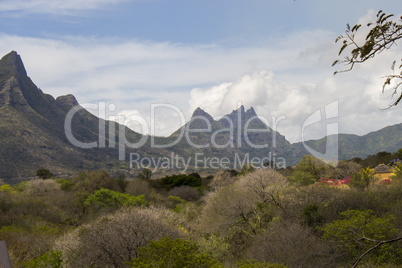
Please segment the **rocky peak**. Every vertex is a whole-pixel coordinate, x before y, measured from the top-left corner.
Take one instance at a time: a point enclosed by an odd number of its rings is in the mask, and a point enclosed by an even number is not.
[[[253,117],[257,116],[257,115],[253,107],[250,107],[245,113],[245,118],[249,119]]]
[[[14,76],[18,74],[23,76],[27,76],[27,73],[23,63],[19,54],[18,55],[16,51],[11,51],[11,52],[1,58],[0,63],[0,76],[8,75],[10,76]],[[8,76],[7,79],[9,78]]]
[[[202,109],[199,106],[193,113],[192,118],[197,117],[203,117],[207,119],[207,120],[211,122],[212,120],[213,122],[213,120],[212,116],[207,113]]]
[[[245,123],[250,119],[257,116],[257,115],[253,107],[251,107],[246,111],[245,112],[245,108],[242,104],[237,110],[234,110],[229,114],[223,117],[220,121],[223,125],[227,127],[231,126],[231,124],[227,121],[230,120],[235,128],[236,127],[240,124],[240,127],[244,127]],[[254,123],[255,122],[259,121],[258,124],[261,125],[260,120],[256,119],[253,119]]]

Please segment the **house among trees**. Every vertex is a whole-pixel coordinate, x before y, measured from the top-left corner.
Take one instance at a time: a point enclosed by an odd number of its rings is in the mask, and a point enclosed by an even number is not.
[[[0,241],[0,268],[11,268],[11,264],[8,252],[5,241]]]
[[[384,164],[380,164],[374,168],[374,173],[375,177],[376,177],[381,180],[388,179],[393,175],[392,170],[390,166]]]

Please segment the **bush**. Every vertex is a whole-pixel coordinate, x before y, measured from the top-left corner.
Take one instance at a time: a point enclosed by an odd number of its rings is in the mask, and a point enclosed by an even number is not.
[[[53,180],[36,179],[28,182],[27,183],[25,187],[25,190],[28,195],[35,196],[43,196],[47,195],[51,193],[59,192],[60,190],[60,185],[56,182]]]
[[[88,197],[84,203],[84,205],[89,206],[98,206],[106,208],[118,208],[122,206],[137,206],[148,205],[144,198],[144,195],[137,196],[137,197],[126,194],[121,193],[107,189],[100,189],[93,194]]]
[[[172,240],[168,235],[158,241],[151,241],[148,246],[138,248],[138,257],[136,258],[130,263],[131,267],[137,267],[141,268],[146,267],[160,267],[183,268],[197,268],[224,267],[208,253],[201,250],[197,243],[177,238]]]
[[[103,217],[72,232],[66,234],[57,240],[55,250],[63,251],[63,257],[67,267],[125,267],[126,263],[137,257],[139,247],[147,246],[150,241],[154,240],[158,240],[167,235],[177,239],[181,234],[175,226],[171,226],[175,223],[175,214],[162,209],[150,208],[122,208],[111,216]]]
[[[81,191],[89,193],[94,193],[94,192],[103,188],[115,191],[122,191],[118,181],[118,179],[113,178],[109,173],[103,170],[99,170],[97,171],[88,171],[82,172],[77,176],[73,180],[74,185],[74,190]]]
[[[190,186],[182,185],[184,186],[181,186],[173,188],[169,191],[169,195],[179,197],[187,201],[194,202],[200,199],[200,195],[199,191]]]
[[[298,185],[307,185],[315,183],[318,179],[323,178],[336,177],[336,169],[333,167],[327,164],[323,161],[311,155],[305,155],[302,159],[299,164],[295,166],[294,171],[291,177],[290,176],[290,181]]]
[[[199,174],[195,173],[194,173],[187,175],[183,174],[177,175],[167,176],[161,179],[160,182],[163,187],[169,190],[175,187],[184,186],[198,187],[202,186],[202,179]]]
[[[268,262],[281,263],[290,267],[334,267],[333,259],[334,255],[330,248],[325,244],[308,228],[297,223],[276,221],[272,223],[270,227],[261,235],[256,238],[253,244],[248,251],[247,256],[250,258],[255,259],[261,262]]]
[[[60,184],[61,190],[65,191],[69,191],[72,190],[72,189],[74,185],[71,181],[71,180],[61,178],[58,178],[54,180],[59,184]]]
[[[37,176],[42,179],[49,179],[55,176],[50,172],[50,170],[42,168],[37,170],[36,175]]]
[[[39,257],[27,262],[24,266],[24,267],[29,268],[46,268],[50,267],[55,268],[62,268],[62,261],[63,263],[62,256],[62,252],[58,251],[49,251]]]
[[[402,162],[398,161],[400,162],[397,162],[393,165],[392,170],[392,172],[395,174],[391,177],[393,180],[402,181]]]
[[[359,173],[352,175],[352,176],[349,183],[350,186],[355,188],[361,190],[367,189],[373,182],[375,178],[374,176],[373,169],[370,169],[368,166],[366,169],[362,169]]]

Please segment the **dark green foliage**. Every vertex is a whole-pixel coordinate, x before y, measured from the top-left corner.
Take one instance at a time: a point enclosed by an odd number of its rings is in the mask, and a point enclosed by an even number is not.
[[[50,171],[50,170],[42,168],[36,171],[36,176],[37,176],[43,179],[48,179],[54,177],[54,176]]]
[[[146,168],[142,168],[137,177],[140,179],[147,180],[151,179],[152,173],[152,171],[151,170]]]
[[[302,215],[304,223],[311,227],[313,227],[318,226],[322,224],[324,220],[324,216],[323,216],[319,206],[315,204],[310,204],[303,210],[303,214]]]
[[[157,241],[151,241],[148,246],[139,248],[138,257],[131,262],[130,263],[131,267],[145,268],[158,267],[181,268],[199,268],[224,267],[208,253],[202,250],[197,243],[177,238],[173,239],[167,236]]]
[[[65,191],[69,191],[72,190],[72,189],[74,185],[71,180],[67,179],[58,178],[54,180],[59,184],[60,184],[61,190]]]
[[[29,268],[61,268],[62,266],[63,261],[62,256],[62,252],[58,251],[49,251],[39,257],[27,262],[24,266],[24,267]]]
[[[199,174],[195,173],[188,174],[190,175],[183,174],[167,176],[163,178],[160,180],[160,184],[165,188],[169,190],[175,187],[184,186],[198,187],[202,186],[202,179]]]
[[[394,224],[395,220],[395,216],[391,215],[386,215],[382,217],[376,216],[373,211],[369,210],[362,211],[356,210],[348,210],[340,213],[341,218],[333,222],[327,224],[320,230],[324,230],[323,239],[337,242],[339,246],[338,250],[343,252],[345,258],[353,259],[357,257],[380,242],[392,239],[398,232]],[[373,262],[379,264],[391,262],[398,263],[402,260],[401,256],[402,250],[394,247],[394,245],[388,244],[384,244],[380,246],[366,258]]]

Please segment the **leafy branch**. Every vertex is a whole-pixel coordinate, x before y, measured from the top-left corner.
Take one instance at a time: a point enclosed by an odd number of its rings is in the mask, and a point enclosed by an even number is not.
[[[342,45],[339,51],[338,56],[339,56],[344,52],[346,48],[351,48],[349,54],[342,59],[333,62],[332,66],[339,64],[343,64],[348,67],[343,70],[334,72],[334,74],[351,71],[357,63],[362,63],[372,58],[395,45],[397,45],[397,41],[402,38],[402,25],[391,19],[394,15],[392,14],[387,14],[380,10],[376,16],[376,21],[368,23],[369,30],[366,36],[363,44],[359,44],[358,38],[356,38],[358,32],[362,25],[361,24],[357,24],[352,27],[348,24],[344,35],[337,37],[335,41],[337,43],[342,40]],[[396,71],[395,67],[397,62],[396,60],[392,63],[391,68],[393,74],[385,76],[385,80],[382,89],[383,94],[387,86],[391,86],[394,90],[391,98],[397,94],[402,84],[402,60],[401,58],[399,68],[400,72],[395,73]],[[402,100],[402,91],[396,101],[389,105],[389,107],[395,106]],[[402,15],[400,20],[402,23]]]

